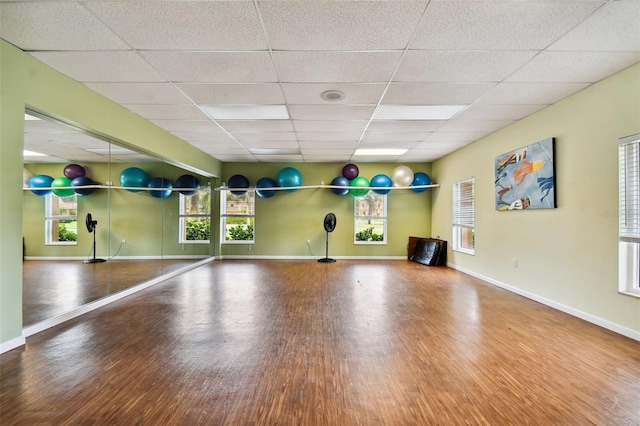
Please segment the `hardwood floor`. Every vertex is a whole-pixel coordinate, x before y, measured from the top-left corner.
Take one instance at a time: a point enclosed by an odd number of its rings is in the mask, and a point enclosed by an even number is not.
[[[333,265],[309,261],[254,261],[226,260],[212,262],[62,325],[28,338],[26,348],[11,351],[0,356],[0,423],[4,425],[63,424],[110,425],[630,425],[640,425],[640,343],[444,267],[428,267],[405,261],[339,261]]]

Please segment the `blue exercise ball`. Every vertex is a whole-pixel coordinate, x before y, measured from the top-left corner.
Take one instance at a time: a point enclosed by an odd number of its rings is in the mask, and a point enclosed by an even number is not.
[[[432,182],[431,181],[430,177],[425,173],[421,172],[416,172],[414,176],[413,180],[410,186],[412,187],[417,186],[428,185]],[[419,193],[426,191],[429,188],[412,188],[412,191]]]
[[[270,188],[274,188],[277,186],[276,181],[272,179],[267,177],[262,178],[258,179],[258,183],[256,183],[256,194],[261,198],[269,198],[275,196],[277,191],[273,189],[267,189]]]
[[[350,185],[349,179],[343,176],[339,176],[334,178],[331,182],[331,186],[340,186],[344,188],[331,188],[331,191],[335,194],[341,196],[347,195],[349,192],[349,183]]]
[[[390,177],[386,175],[382,174],[378,174],[371,179],[370,186],[377,188],[388,188],[392,187],[392,182]],[[388,194],[390,191],[390,189],[373,189],[373,192],[380,195]]]
[[[85,176],[75,177],[71,182],[71,186],[74,187],[73,191],[78,195],[83,196],[91,194],[94,190],[94,188],[75,188],[89,185],[95,185],[95,183],[89,178]]]
[[[235,195],[242,195],[246,193],[248,188],[249,188],[250,184],[249,180],[245,176],[237,174],[239,175],[234,175],[229,178],[228,183],[228,188],[241,188],[237,190],[231,190],[231,193]]]
[[[139,168],[135,167],[131,167],[122,171],[120,175],[120,183],[122,187],[129,188],[140,188],[147,187],[149,183],[149,177],[145,171]],[[133,192],[139,192],[139,189],[127,189],[128,191]]]
[[[35,175],[29,179],[29,188],[44,188],[51,187],[51,183],[53,182],[54,178],[50,176],[46,175]],[[30,190],[36,195],[41,196],[45,196],[51,193],[53,189],[46,189],[44,190]]]
[[[190,189],[179,189],[179,193],[187,196],[195,194],[197,189],[201,187],[199,180],[193,175],[186,174],[182,175],[176,179],[175,186],[177,188],[192,188]]]
[[[159,188],[159,190],[152,190],[148,192],[152,197],[159,198],[166,198],[170,196],[172,192],[173,184],[167,179],[160,177],[155,177],[150,180],[148,184],[148,188]]]
[[[277,182],[280,187],[294,187],[301,186],[302,182],[302,176],[300,172],[296,169],[292,167],[286,167],[279,172],[277,176]],[[288,192],[292,192],[296,191],[296,188],[285,190]]]

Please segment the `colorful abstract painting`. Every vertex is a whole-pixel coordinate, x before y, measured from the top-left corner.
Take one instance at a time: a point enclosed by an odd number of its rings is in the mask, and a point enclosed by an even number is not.
[[[554,161],[554,138],[550,138],[498,156],[495,160],[495,196],[496,210],[502,211],[532,209],[556,208]]]

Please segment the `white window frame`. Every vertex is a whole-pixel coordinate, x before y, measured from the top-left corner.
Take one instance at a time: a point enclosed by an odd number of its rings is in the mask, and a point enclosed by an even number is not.
[[[453,250],[471,255],[475,254],[475,177],[468,177],[458,181],[453,184],[453,204],[452,208],[453,240]],[[471,244],[466,243],[471,238]],[[466,187],[470,184],[470,188]]]
[[[180,194],[179,205],[179,244],[209,244],[212,230],[210,225],[209,239],[203,240],[188,240],[186,233],[186,223],[188,218],[206,218],[211,225],[211,213],[206,213],[190,214],[185,211],[186,207],[186,199],[195,195],[196,194],[188,195]],[[211,195],[211,188],[207,186],[195,190],[203,192],[208,189]]]
[[[77,194],[63,198],[74,198],[76,206],[76,215],[61,215],[53,211],[55,198],[60,198],[52,193],[45,196],[45,219],[44,223],[45,229],[45,245],[77,245],[77,241],[57,241],[58,229],[58,222],[62,220],[75,220],[77,224],[77,202],[78,198]]]
[[[618,144],[619,172],[619,251],[618,255],[619,261],[619,292],[640,298],[640,133],[619,139]]]
[[[386,245],[388,241],[387,228],[387,205],[388,203],[387,194],[376,194],[372,191],[369,191],[364,197],[354,197],[354,244],[359,245]],[[356,237],[358,220],[382,220],[383,224],[383,237],[382,241],[371,241],[357,240]],[[382,216],[376,215],[358,215],[358,203],[362,201],[362,199],[370,195],[371,193],[378,197],[381,197],[383,203],[382,210]]]
[[[248,204],[252,205],[253,214],[231,213],[227,212],[227,194],[229,190],[223,190],[220,191],[220,240],[221,244],[254,244],[256,236],[255,215],[255,190],[249,189],[246,194],[251,198]],[[239,218],[252,219],[253,227],[253,240],[227,240],[226,238],[227,218]]]

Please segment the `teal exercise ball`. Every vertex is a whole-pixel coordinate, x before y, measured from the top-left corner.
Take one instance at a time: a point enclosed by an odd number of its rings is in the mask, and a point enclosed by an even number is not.
[[[149,177],[145,171],[139,168],[135,167],[131,167],[122,171],[120,175],[120,183],[122,187],[129,188],[140,188],[147,187],[149,183]],[[139,192],[139,189],[127,189],[128,191],[133,192]]]
[[[34,176],[29,179],[29,188],[46,188],[51,187],[51,183],[55,180],[51,176],[39,174]],[[41,196],[45,196],[51,193],[53,191],[50,189],[40,189],[36,190],[30,190],[36,195]]]
[[[277,182],[280,187],[294,187],[301,186],[302,182],[302,176],[298,170],[292,167],[286,167],[279,172],[277,176]],[[295,187],[285,191],[292,192],[296,191]]]
[[[158,190],[150,190],[149,193],[152,197],[159,198],[166,198],[170,196],[172,192],[173,184],[167,179],[159,177],[155,177],[150,180],[148,184],[148,188],[158,188]]]
[[[256,193],[259,197],[264,198],[269,198],[275,195],[277,191],[269,188],[273,188],[277,186],[276,182],[272,179],[268,177],[263,177],[258,180],[256,186]]]
[[[359,176],[350,181],[350,185],[351,189],[349,191],[352,196],[357,197],[361,197],[367,194],[370,189],[368,188],[370,185],[368,180],[361,176]]]
[[[416,172],[414,176],[412,183],[411,182],[411,187],[417,186],[428,185],[432,182],[429,176],[425,173],[421,172]],[[411,188],[413,192],[419,193],[424,192],[429,188]]]
[[[392,182],[390,177],[386,175],[382,174],[378,174],[371,179],[371,186],[375,188],[386,188],[388,189],[373,189],[373,192],[380,195],[388,194],[390,191],[389,187],[392,187]]]

